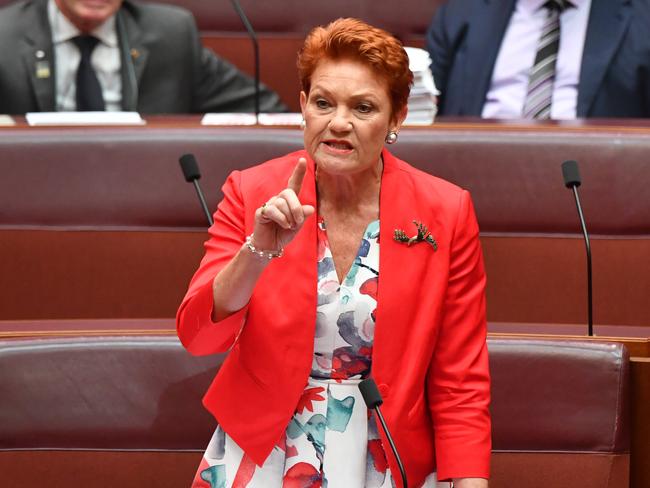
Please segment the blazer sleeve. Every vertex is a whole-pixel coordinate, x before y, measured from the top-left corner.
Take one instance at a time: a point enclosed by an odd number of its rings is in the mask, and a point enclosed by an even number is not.
[[[221,269],[232,259],[242,246],[245,240],[245,219],[244,204],[240,188],[241,172],[235,171],[228,178],[222,189],[224,196],[214,215],[214,223],[209,230],[209,239],[205,244],[206,253],[191,281],[187,292],[177,312],[176,321],[178,337],[189,352],[196,355],[203,355],[224,352],[231,347],[244,324],[248,307],[247,306],[218,322],[211,321],[213,302],[212,282]]]
[[[479,230],[469,192],[463,191],[460,195],[460,202],[456,225],[451,242],[448,287],[446,293],[436,346],[427,376],[427,389],[429,406],[434,426],[438,474],[440,480],[462,477],[475,477],[488,478],[491,447],[491,423],[489,411],[490,393],[490,382],[487,345],[485,290],[486,280],[479,238]]]

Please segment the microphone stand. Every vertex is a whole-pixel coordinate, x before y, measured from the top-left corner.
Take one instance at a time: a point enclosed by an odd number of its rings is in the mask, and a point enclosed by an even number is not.
[[[562,169],[565,187],[572,189],[574,196],[586,247],[587,263],[587,278],[588,300],[588,335],[593,337],[593,309],[592,286],[592,266],[590,242],[582,209],[577,188],[582,184],[577,162],[573,160],[569,160],[562,163]]]
[[[205,214],[209,224],[211,227],[214,223],[214,222],[209,210],[205,199],[197,179],[192,180],[194,186],[202,208]]]
[[[592,263],[590,243],[585,221],[582,210],[578,192],[577,185],[573,185],[572,188],[575,199],[585,243],[587,262],[588,308],[588,335],[593,337],[593,306],[592,283]]]
[[[250,38],[253,45],[254,55],[254,66],[255,110],[256,122],[259,126],[260,102],[260,71],[259,50],[259,46],[256,34],[253,28],[241,6],[238,0],[231,0],[232,5],[243,24]]]
[[[397,449],[380,409],[380,405],[383,404],[383,400],[375,382],[372,378],[367,378],[359,383],[358,387],[368,408],[375,411],[377,417],[378,417],[391,449],[397,462],[403,484],[403,488],[408,488],[407,478],[405,470]]]

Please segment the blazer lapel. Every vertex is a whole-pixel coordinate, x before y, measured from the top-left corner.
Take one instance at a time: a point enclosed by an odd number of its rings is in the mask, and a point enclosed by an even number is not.
[[[116,16],[116,25],[120,46],[120,52],[122,67],[122,109],[129,111],[133,111],[138,110],[138,88],[145,68],[149,53],[148,49],[142,44],[141,35],[141,31],[131,13],[127,8],[125,3]]]
[[[295,361],[307,375],[311,367],[316,319],[317,297],[317,239],[317,218],[312,215],[297,234],[294,239],[285,249],[285,257],[270,266],[278,265],[268,283],[275,290],[291,290],[290,293],[281,293],[275,306],[290,318],[286,322],[292,324],[305,324],[301,327],[291,329],[290,337],[286,335],[281,338],[295,357]],[[302,204],[316,206],[315,166],[305,151],[296,157],[295,162],[301,156],[307,158],[307,169],[298,198]],[[281,180],[278,185],[280,189],[286,186],[286,180]]]
[[[395,366],[382,362],[387,358],[400,357],[400,352],[408,339],[408,327],[412,323],[411,314],[417,314],[419,297],[423,296],[416,291],[432,278],[428,264],[430,259],[436,259],[437,255],[430,244],[420,242],[410,246],[394,240],[394,230],[401,229],[409,236],[416,235],[416,228],[412,220],[417,220],[430,227],[432,234],[436,235],[434,227],[436,223],[430,219],[431,210],[415,200],[412,186],[414,179],[405,177],[403,171],[398,167],[400,163],[388,151],[383,150],[384,172],[382,176],[380,199],[380,259],[378,293],[375,332],[373,351],[373,374],[381,378],[387,378],[389,371]]]
[[[465,60],[463,93],[466,94],[465,109],[464,114],[469,115],[476,115],[480,116],[491,81],[493,70],[503,37],[514,8],[515,0],[475,0],[481,2],[476,19],[468,26],[467,39],[467,54]]]
[[[597,92],[603,80],[605,74],[612,61],[613,56],[622,40],[627,29],[631,18],[630,0],[592,0],[581,66],[578,94],[577,117],[583,117],[588,116]]]
[[[25,9],[24,14],[25,35],[24,42],[20,55],[29,75],[30,84],[34,93],[39,111],[55,111],[55,63],[51,31],[47,14],[47,2],[36,2],[33,9]]]

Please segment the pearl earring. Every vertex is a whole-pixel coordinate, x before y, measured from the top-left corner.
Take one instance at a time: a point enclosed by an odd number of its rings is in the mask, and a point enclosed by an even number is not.
[[[396,131],[390,131],[387,135],[385,139],[385,142],[388,144],[393,144],[397,141],[398,137],[398,135]]]

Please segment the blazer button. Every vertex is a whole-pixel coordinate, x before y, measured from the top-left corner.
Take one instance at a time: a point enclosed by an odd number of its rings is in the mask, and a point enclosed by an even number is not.
[[[390,387],[386,384],[382,383],[378,385],[378,389],[381,395],[383,400],[384,400],[389,397]]]

